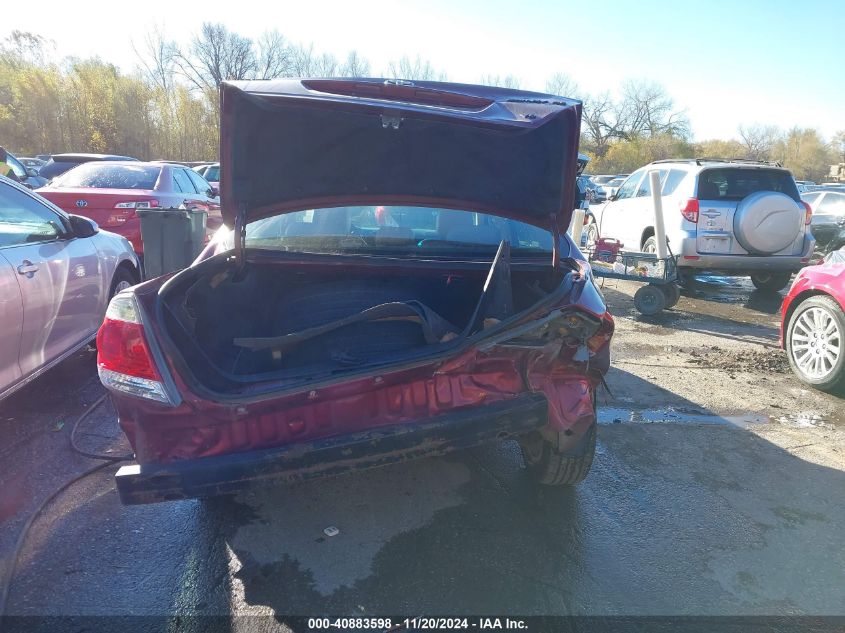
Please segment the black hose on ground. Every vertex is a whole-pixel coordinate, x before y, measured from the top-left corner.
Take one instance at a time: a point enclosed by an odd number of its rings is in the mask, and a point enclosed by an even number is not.
[[[71,448],[76,452],[88,458],[102,460],[102,463],[86,470],[65,483],[44,500],[26,521],[20,533],[10,558],[10,562],[5,575],[5,581],[0,589],[0,632],[2,632],[8,597],[20,555],[31,527],[47,506],[73,485],[88,476],[120,461],[132,460],[133,455],[117,456],[91,453],[78,447],[75,442],[77,430],[83,421],[106,400],[108,394],[104,394],[88,407],[75,422],[71,432],[70,440]]]
[[[86,457],[103,460],[110,462],[118,462],[132,459],[133,455],[123,456],[118,456],[94,453],[89,452],[82,449],[76,444],[76,435],[82,421],[86,419],[88,415],[101,405],[109,395],[106,393],[89,406],[77,420],[72,429],[70,439],[71,446],[74,451]]]

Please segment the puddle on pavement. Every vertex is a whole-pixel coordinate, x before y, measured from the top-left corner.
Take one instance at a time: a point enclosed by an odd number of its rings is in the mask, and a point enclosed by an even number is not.
[[[778,416],[772,416],[774,421],[780,424],[796,428],[807,428],[811,427],[824,428],[830,428],[837,425],[837,421],[813,412],[803,412],[799,413],[786,414]]]
[[[672,408],[647,409],[635,410],[619,407],[600,407],[598,413],[598,422],[605,425],[618,424],[678,424],[701,425],[726,425],[745,428],[757,425],[776,424],[797,428],[832,428],[842,424],[842,421],[814,412],[802,412],[770,415],[753,413],[730,415],[719,415]]]

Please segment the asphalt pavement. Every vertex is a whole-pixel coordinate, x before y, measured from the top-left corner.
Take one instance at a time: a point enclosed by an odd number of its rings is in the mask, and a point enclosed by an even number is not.
[[[845,615],[845,430],[842,399],[803,388],[790,374],[777,345],[778,297],[760,293],[739,279],[704,278],[687,291],[675,309],[653,317],[638,316],[630,299],[636,285],[611,281],[603,290],[618,320],[609,393],[602,393],[597,457],[587,481],[572,490],[537,488],[526,478],[516,444],[509,442],[294,486],[250,491],[232,498],[122,508],[113,487],[113,466],[82,480],[50,505],[29,534],[10,593],[8,613],[22,615],[365,615],[508,614],[531,615]],[[56,487],[96,463],[69,450],[69,430],[78,416],[101,395],[91,352],[82,352],[0,405],[0,554],[5,565],[25,519]],[[118,456],[128,450],[108,401],[85,419],[79,439],[84,446]],[[178,630],[203,630],[199,620],[184,618]],[[242,628],[247,619],[231,621],[231,630]]]

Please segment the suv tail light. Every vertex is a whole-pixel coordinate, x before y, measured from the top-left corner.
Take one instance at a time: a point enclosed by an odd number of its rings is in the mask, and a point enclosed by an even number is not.
[[[684,218],[693,223],[697,223],[699,212],[699,202],[697,198],[691,198],[681,203],[680,211]]]
[[[810,225],[812,217],[812,207],[805,201],[800,201],[805,210],[805,225]]]
[[[97,356],[98,374],[103,385],[111,390],[170,404],[171,402],[154,361],[141,323],[138,309],[132,294],[124,293],[115,296],[109,304],[104,321],[97,334]]]

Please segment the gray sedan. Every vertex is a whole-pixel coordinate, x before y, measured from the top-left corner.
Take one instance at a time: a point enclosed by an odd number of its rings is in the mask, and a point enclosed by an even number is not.
[[[138,260],[130,244],[122,237],[99,229],[91,220],[67,214],[20,184],[0,176],[0,322],[3,326],[0,336],[0,399],[10,394],[91,341],[103,319],[109,299],[113,294],[140,281]]]

